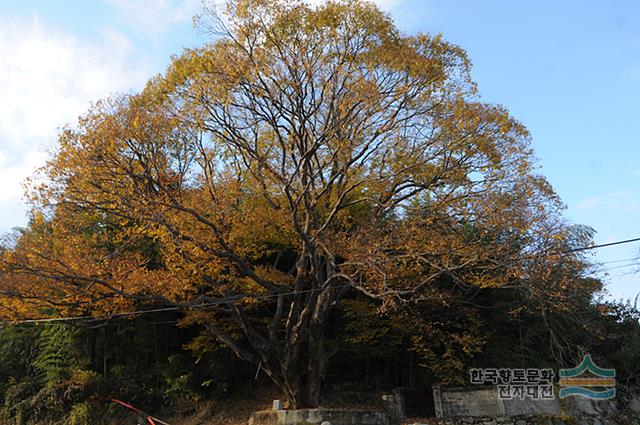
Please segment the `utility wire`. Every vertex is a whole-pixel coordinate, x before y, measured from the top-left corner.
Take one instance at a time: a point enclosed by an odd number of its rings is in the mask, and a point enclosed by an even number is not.
[[[304,290],[286,292],[274,294],[258,295],[248,295],[222,299],[192,306],[180,306],[164,307],[152,309],[147,309],[121,313],[116,313],[97,317],[89,315],[60,317],[32,319],[25,319],[13,321],[0,321],[0,326],[12,324],[28,324],[58,322],[69,322],[87,320],[108,320],[118,318],[122,318],[152,313],[172,311],[179,311],[189,309],[201,309],[218,305],[237,301],[245,299],[254,299],[258,300],[274,298],[281,296],[295,295],[318,291],[324,288],[313,288]],[[338,288],[348,286],[346,285],[333,286],[333,288]]]
[[[635,242],[640,241],[640,237],[630,239],[608,243],[583,247],[576,248],[560,252],[563,254],[576,252],[595,249],[612,246]]]
[[[611,267],[607,267],[606,269],[607,271],[624,268],[632,267],[634,266],[639,267],[640,265],[640,264],[636,263],[631,263],[629,264],[622,265]]]
[[[0,321],[0,326],[11,324],[29,324],[59,322],[69,322],[87,320],[108,320],[116,318],[122,318],[159,312],[176,311],[182,310],[190,308],[195,309],[200,309],[217,305],[224,304],[250,298],[258,300],[275,298],[280,296],[297,295],[322,290],[324,288],[314,288],[306,290],[293,291],[275,294],[257,295],[258,296],[248,295],[236,297],[231,300],[227,298],[190,307],[180,306],[165,307],[153,309],[139,310],[131,312],[119,313],[98,317],[88,315],[80,316],[73,316],[53,318],[26,319],[14,321]],[[602,244],[586,246],[558,252],[558,254],[567,254],[577,252],[630,243],[640,241],[640,237],[630,239]],[[633,264],[626,265],[607,268],[610,270],[619,268],[632,266]],[[332,288],[338,288],[342,286],[335,286]],[[348,285],[342,285],[343,288]],[[624,260],[616,260],[619,262]]]
[[[610,264],[617,263],[630,262],[634,262],[634,264],[638,262],[640,262],[640,256],[637,256],[635,257],[623,259],[613,260],[601,262],[597,263],[600,264]]]

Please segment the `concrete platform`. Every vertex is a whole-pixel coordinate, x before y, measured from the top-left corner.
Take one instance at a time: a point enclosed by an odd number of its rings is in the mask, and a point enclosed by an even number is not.
[[[381,411],[369,410],[329,409],[298,409],[296,410],[259,411],[251,414],[248,424],[251,425],[320,425],[327,420],[333,425],[389,425],[390,422],[387,414]]]

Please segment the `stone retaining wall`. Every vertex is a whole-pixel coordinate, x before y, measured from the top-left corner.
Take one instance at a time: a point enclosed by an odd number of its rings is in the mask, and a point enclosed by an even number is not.
[[[605,421],[598,417],[565,418],[561,417],[546,417],[537,415],[535,416],[499,417],[465,417],[446,419],[439,419],[437,422],[438,425],[622,425],[617,423]]]
[[[330,422],[333,425],[390,425],[389,417],[384,412],[372,410],[361,410],[317,409],[299,409],[293,410],[261,411],[252,413],[248,425],[319,425],[326,421]]]

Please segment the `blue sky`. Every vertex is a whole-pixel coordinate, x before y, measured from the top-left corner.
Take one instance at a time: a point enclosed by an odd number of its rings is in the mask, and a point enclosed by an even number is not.
[[[541,170],[567,205],[566,215],[571,222],[589,225],[597,230],[596,242],[603,243],[640,236],[640,187],[640,117],[640,2],[619,0],[615,2],[581,0],[520,2],[501,0],[377,0],[378,4],[390,13],[404,32],[442,33],[446,39],[465,48],[474,65],[473,74],[484,100],[504,105],[529,128]],[[201,7],[200,0],[96,0],[90,1],[0,0],[0,232],[26,223],[20,182],[45,160],[60,127],[74,121],[92,101],[116,92],[130,92],[140,89],[149,77],[164,70],[172,55],[207,39],[192,28],[192,17]],[[640,279],[625,262],[607,263],[638,256],[639,243],[597,250],[596,258],[610,268],[608,278],[608,298],[634,298],[640,291]]]

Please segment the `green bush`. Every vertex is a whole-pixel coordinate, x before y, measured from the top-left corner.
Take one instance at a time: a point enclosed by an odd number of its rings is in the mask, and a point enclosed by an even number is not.
[[[96,421],[96,414],[94,406],[90,402],[86,402],[86,401],[79,404],[74,405],[71,410],[69,414],[68,421],[69,425],[95,425]]]

